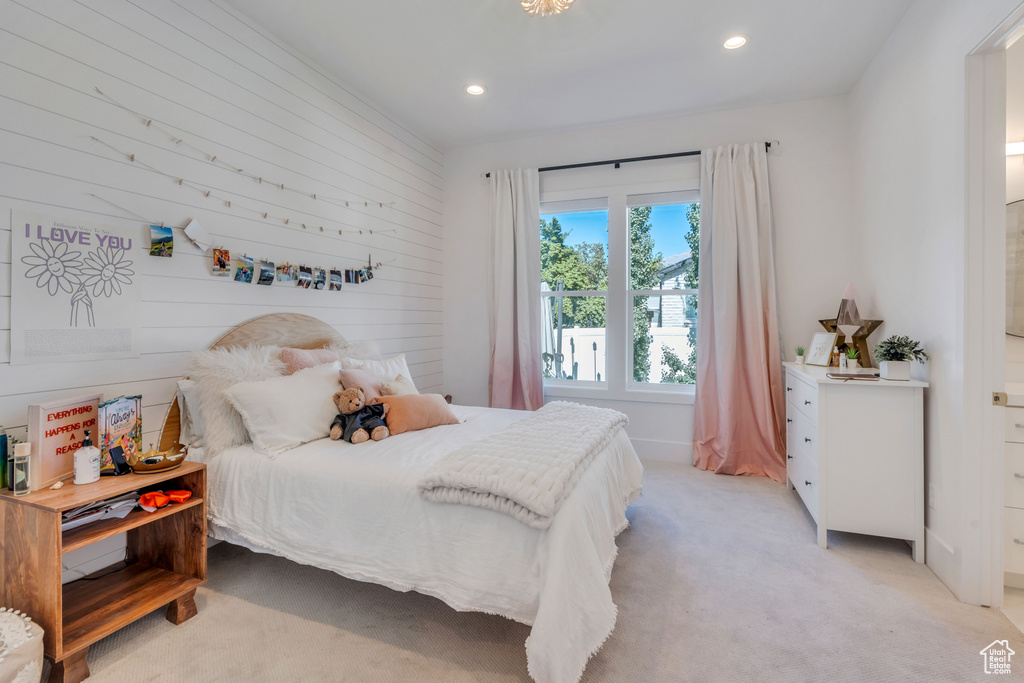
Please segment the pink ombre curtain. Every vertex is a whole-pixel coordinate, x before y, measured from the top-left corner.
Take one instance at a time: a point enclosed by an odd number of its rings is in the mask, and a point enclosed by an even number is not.
[[[493,170],[490,175],[490,218],[493,278],[490,307],[491,337],[490,381],[490,407],[535,410],[543,406],[541,314],[539,246],[539,175],[537,169]]]
[[[702,151],[701,217],[698,324],[698,353],[693,453],[695,467],[724,474],[766,476],[782,483],[785,479],[784,396],[776,300],[772,218],[766,150],[763,144],[747,144]]]

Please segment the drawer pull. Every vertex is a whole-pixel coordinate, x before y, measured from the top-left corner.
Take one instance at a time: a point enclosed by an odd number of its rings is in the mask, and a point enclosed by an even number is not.
[[[790,418],[787,418],[787,423],[791,423],[794,421]]]
[[[793,390],[792,387],[787,387],[787,392],[791,392]]]
[[[812,482],[805,480],[805,485],[807,486],[811,486],[812,484]],[[1017,541],[1017,539],[1013,539],[1016,541],[1014,542],[1020,542],[1023,546],[1024,544],[1024,542]]]
[[[1014,477],[1018,479],[1024,479],[1024,474],[1018,473],[1014,473]]]
[[[1024,545],[1024,541],[1020,540],[1022,539],[1014,538],[1013,540],[1015,544],[1022,545]]]
[[[811,441],[812,440],[808,437],[805,437],[804,441],[806,442],[804,443],[810,443]]]
[[[793,456],[788,454],[787,455],[787,459],[793,459]]]
[[[809,400],[805,400],[804,403],[804,405],[811,405],[811,401]]]

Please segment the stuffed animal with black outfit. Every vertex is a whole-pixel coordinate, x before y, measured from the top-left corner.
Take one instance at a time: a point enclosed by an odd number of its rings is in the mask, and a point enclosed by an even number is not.
[[[387,437],[390,433],[386,425],[385,418],[389,408],[388,404],[376,404],[366,405],[364,391],[359,388],[350,388],[334,394],[333,399],[340,413],[333,421],[330,432],[330,437],[333,441],[341,438],[354,444],[358,444],[370,440],[379,441]]]

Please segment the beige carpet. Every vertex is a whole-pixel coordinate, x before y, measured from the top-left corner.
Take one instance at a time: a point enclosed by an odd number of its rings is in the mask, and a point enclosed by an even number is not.
[[[906,543],[831,533],[828,552],[816,547],[814,527],[793,494],[769,480],[717,476],[682,466],[655,463],[647,466],[644,497],[630,508],[632,527],[619,537],[620,552],[610,584],[620,613],[616,630],[585,672],[584,681],[987,681],[979,651],[993,640],[1008,638],[1016,653],[1011,680],[1024,680],[1024,638],[999,611],[960,604],[927,568],[913,563]],[[421,682],[528,681],[523,644],[529,629],[499,617],[456,612],[435,599],[353,581],[316,569],[220,543],[209,552],[209,583],[197,593],[198,616],[176,628],[164,620],[161,610],[93,646],[89,656],[93,683],[212,681],[414,681]]]

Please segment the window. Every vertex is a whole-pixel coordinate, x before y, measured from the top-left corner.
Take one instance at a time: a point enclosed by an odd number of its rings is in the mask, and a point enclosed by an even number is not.
[[[656,195],[638,195],[626,197],[629,215],[630,287],[633,326],[630,377],[632,384],[694,384],[696,372],[696,322],[700,208],[696,193],[667,193]]]
[[[606,294],[608,286],[608,211],[604,199],[550,203],[540,217],[543,336],[542,345],[545,379],[604,382],[607,375],[605,367],[606,319]]]
[[[699,238],[699,191],[689,191],[626,195],[625,191],[597,199],[542,202],[540,222],[544,375],[546,384],[620,388],[674,390],[694,383],[696,368],[697,273]]]

